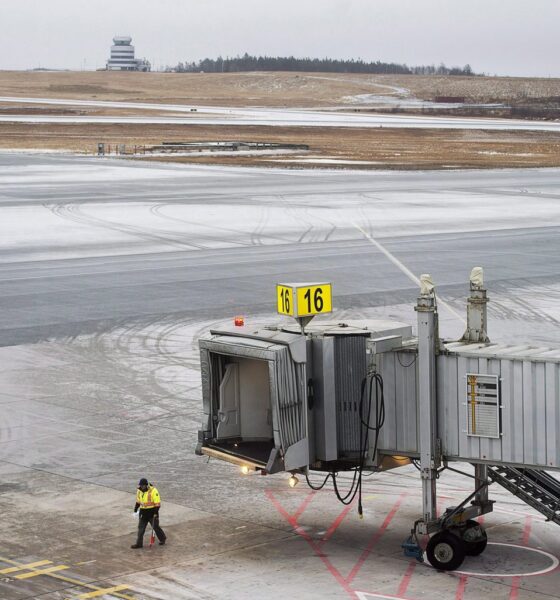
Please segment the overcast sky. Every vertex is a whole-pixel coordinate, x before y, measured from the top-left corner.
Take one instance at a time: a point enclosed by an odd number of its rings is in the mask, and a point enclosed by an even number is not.
[[[449,66],[470,64],[476,72],[529,76],[560,76],[560,0],[276,0],[92,0],[0,0],[0,69],[24,69],[38,67],[88,69],[105,66],[113,35],[132,35],[138,57],[147,57],[155,67],[208,57],[231,56],[244,53],[393,61],[412,65],[445,63]]]

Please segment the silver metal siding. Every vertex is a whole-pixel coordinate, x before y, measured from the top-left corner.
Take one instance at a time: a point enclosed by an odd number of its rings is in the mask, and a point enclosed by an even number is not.
[[[501,380],[502,388],[502,428],[503,460],[507,462],[524,463],[524,432],[523,409],[523,363],[519,361],[502,360]]]
[[[482,461],[554,468],[560,468],[560,365],[556,361],[546,362],[542,359],[532,360],[528,357],[498,359],[488,355],[479,357],[474,353],[442,355],[438,358],[438,425],[445,456],[465,460]],[[500,377],[501,439],[467,436],[466,389],[465,377],[466,373],[475,373],[495,375]]]
[[[481,458],[485,459],[491,457],[500,461],[502,460],[502,443],[501,439],[489,438],[480,438],[480,446]],[[501,368],[500,361],[495,359],[481,358],[479,361],[479,373],[484,374],[496,375],[499,378],[501,374]]]
[[[528,464],[534,462],[533,458],[535,454],[535,444],[537,439],[534,422],[535,386],[535,382],[533,378],[533,364],[529,361],[523,361],[523,373],[522,388],[523,392],[522,405],[523,427],[524,436],[523,437],[523,462]]]
[[[398,364],[396,360],[396,356],[393,352],[390,358],[387,362],[385,371],[383,375],[384,387],[385,417],[385,422],[382,430],[385,430],[383,438],[384,447],[388,449],[394,449],[398,447],[397,442],[397,412],[396,403],[398,398],[397,389],[397,381],[400,380],[400,372],[397,378],[397,370]]]
[[[414,356],[408,353],[401,353],[395,352],[393,354],[396,367],[396,396],[395,400],[396,410],[396,448],[400,449],[404,452],[417,452],[419,435],[418,426],[417,392],[416,379],[416,368],[417,362]]]
[[[558,400],[560,397],[560,365],[552,363],[547,363],[545,367],[546,397],[546,455],[547,465],[551,466],[555,464],[560,464],[560,403]]]
[[[438,429],[440,437],[442,441],[442,450],[445,455],[459,455],[459,431],[460,423],[459,419],[460,401],[458,396],[457,375],[457,361],[445,361],[438,357],[437,362],[438,392]]]
[[[381,451],[408,454],[419,452],[418,443],[419,438],[418,423],[416,361],[410,353],[387,352],[376,356],[378,372],[383,376],[386,417],[385,424],[381,430],[378,447]]]
[[[535,401],[533,406],[534,418],[535,444],[534,442],[535,452],[535,458],[534,463],[546,466],[547,462],[546,446],[547,448],[546,435],[546,388],[545,363],[533,363],[534,369],[534,383]]]

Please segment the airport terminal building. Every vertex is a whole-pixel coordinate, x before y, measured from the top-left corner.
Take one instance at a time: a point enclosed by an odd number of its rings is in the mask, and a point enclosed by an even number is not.
[[[107,70],[126,71],[141,71],[146,72],[151,70],[151,65],[146,59],[135,59],[135,48],[131,43],[133,39],[129,36],[114,36],[109,60],[107,62]]]

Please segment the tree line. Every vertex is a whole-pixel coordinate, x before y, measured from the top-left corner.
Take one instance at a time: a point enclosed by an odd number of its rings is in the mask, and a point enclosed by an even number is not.
[[[205,72],[209,73],[224,72],[228,73],[254,71],[338,72],[347,73],[394,74],[442,75],[471,76],[475,74],[469,64],[462,67],[448,67],[442,63],[438,66],[428,65],[410,67],[405,64],[381,62],[383,61],[367,62],[360,59],[343,60],[326,58],[319,59],[287,57],[252,56],[246,54],[232,58],[228,57],[206,58],[196,62],[180,62],[174,67],[168,67],[167,71],[184,73],[191,72]]]

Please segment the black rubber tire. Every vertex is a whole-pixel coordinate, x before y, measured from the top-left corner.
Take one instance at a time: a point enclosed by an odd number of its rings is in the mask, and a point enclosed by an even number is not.
[[[443,531],[434,535],[429,541],[426,550],[427,558],[434,568],[444,571],[453,571],[460,567],[464,560],[465,556],[465,547],[461,539],[457,536],[449,531]]]
[[[486,532],[476,520],[468,520],[463,534],[463,541],[465,548],[465,554],[468,556],[479,556],[486,548],[488,541]],[[479,528],[481,533],[480,539],[473,541],[469,541],[468,536],[468,532],[474,528]]]

